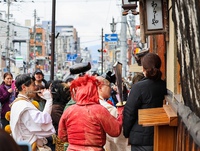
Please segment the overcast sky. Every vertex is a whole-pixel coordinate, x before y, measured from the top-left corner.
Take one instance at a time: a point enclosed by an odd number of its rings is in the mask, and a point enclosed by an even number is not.
[[[110,24],[112,21],[112,17],[114,17],[116,22],[120,22],[121,18],[121,0],[56,0],[56,25],[73,25],[77,30],[79,36],[81,40],[81,48],[88,47],[94,45],[101,44],[101,29],[104,28],[104,34],[111,34],[110,28]],[[39,16],[41,20],[51,20],[52,10],[52,0],[34,0],[34,3],[31,2],[31,0],[24,0],[24,2],[13,2],[11,6],[10,12],[15,19],[15,21],[20,23],[24,25],[25,20],[28,19],[32,20],[32,24],[33,26],[34,13],[34,9],[36,9],[38,18]],[[0,10],[7,10],[7,3],[0,3]],[[120,32],[120,27],[116,29]]]

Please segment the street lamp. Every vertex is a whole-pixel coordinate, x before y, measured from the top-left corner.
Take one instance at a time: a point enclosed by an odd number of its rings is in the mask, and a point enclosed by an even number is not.
[[[5,58],[6,56],[6,52],[4,50],[2,53],[2,58]]]
[[[114,33],[115,33],[116,29],[116,24],[118,24],[114,22],[114,18],[112,18],[112,23],[110,23],[111,32]]]
[[[127,15],[130,9],[133,15],[137,15],[140,13],[135,10],[137,7],[137,1],[140,1],[138,0],[122,0],[122,7],[124,10],[122,14],[123,15]]]

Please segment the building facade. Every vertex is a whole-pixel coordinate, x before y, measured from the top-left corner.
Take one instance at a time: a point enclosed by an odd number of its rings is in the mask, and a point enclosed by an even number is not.
[[[30,35],[29,30],[31,30],[27,27],[18,25],[18,24],[11,22],[8,23],[8,22],[2,19],[0,19],[0,45],[0,66],[1,74],[3,75],[5,72],[10,71],[13,75],[14,77],[20,73],[28,72],[27,71],[28,66],[26,65],[29,61],[28,55],[29,49],[29,43]],[[15,59],[17,58],[21,58],[20,60]]]

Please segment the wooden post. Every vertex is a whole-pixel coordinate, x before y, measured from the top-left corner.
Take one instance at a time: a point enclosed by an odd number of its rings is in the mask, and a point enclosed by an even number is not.
[[[144,16],[144,7],[145,9],[144,5],[144,1],[142,0],[140,0],[139,3],[140,17],[140,31],[141,43],[146,43],[145,29]]]
[[[168,12],[168,8],[167,1],[165,0],[163,0],[163,18],[164,26],[165,30],[164,28],[165,34],[165,41],[169,41],[169,25]]]

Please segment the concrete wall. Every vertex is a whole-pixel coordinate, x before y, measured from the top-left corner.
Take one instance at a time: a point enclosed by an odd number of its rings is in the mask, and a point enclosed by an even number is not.
[[[177,55],[176,42],[175,33],[174,24],[172,20],[172,9],[170,9],[169,12],[169,42],[167,43],[166,60],[166,74],[167,84],[167,88],[172,92],[176,94],[177,94]],[[168,6],[170,7],[172,5],[171,1],[169,1]]]

